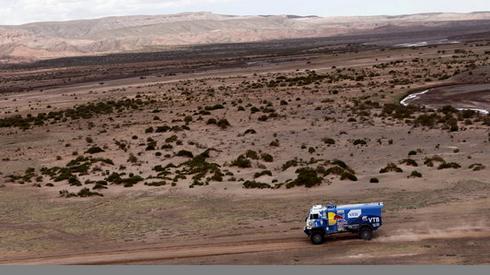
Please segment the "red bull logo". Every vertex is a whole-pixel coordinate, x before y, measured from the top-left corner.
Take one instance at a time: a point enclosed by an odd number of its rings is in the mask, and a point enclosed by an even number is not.
[[[341,221],[344,220],[343,216],[337,214],[333,212],[329,212],[328,215],[328,222],[330,226],[337,224],[337,221]]]

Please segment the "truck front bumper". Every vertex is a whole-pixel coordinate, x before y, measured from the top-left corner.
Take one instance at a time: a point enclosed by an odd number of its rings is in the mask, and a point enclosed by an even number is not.
[[[304,227],[304,233],[309,236],[311,235],[311,229],[309,229],[306,227]]]

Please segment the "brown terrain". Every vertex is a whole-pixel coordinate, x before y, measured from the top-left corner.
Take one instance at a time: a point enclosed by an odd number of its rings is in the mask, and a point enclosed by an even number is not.
[[[61,57],[76,56],[87,56],[114,53],[153,51],[176,49],[190,45],[202,45],[209,44],[255,42],[299,38],[331,37],[364,33],[372,35],[391,33],[397,33],[401,35],[395,40],[390,40],[391,43],[401,44],[420,43],[436,43],[451,36],[461,38],[489,31],[490,12],[458,13],[434,13],[394,16],[344,17],[329,17],[282,15],[239,16],[215,14],[206,12],[199,13],[186,13],[171,15],[112,17],[97,19],[60,22],[51,22],[33,23],[15,26],[0,26],[0,63],[24,62]],[[421,41],[412,41],[410,36],[405,33],[418,31]]]
[[[149,52],[130,52],[101,56],[69,57],[17,64],[3,64],[0,71],[0,264],[490,264],[490,116],[482,112],[454,109],[473,107],[489,111],[490,39],[487,26],[486,13],[474,13],[470,21],[457,21],[455,15],[415,15],[422,23],[440,21],[436,26],[408,30],[401,36],[399,26],[390,26],[391,30],[361,32],[321,38],[315,37],[236,44],[212,44]],[[324,245],[313,246],[303,232],[304,218],[312,204],[371,202],[384,201],[384,225],[372,241],[363,241],[352,235],[331,236]],[[406,107],[398,103],[408,95],[430,89]],[[305,22],[327,19],[305,18]],[[368,17],[355,22],[372,22]]]

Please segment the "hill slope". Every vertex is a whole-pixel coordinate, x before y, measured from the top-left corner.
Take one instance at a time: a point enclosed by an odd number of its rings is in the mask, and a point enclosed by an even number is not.
[[[309,37],[320,37],[372,31],[392,31],[399,27],[417,28],[435,26],[457,21],[480,20],[490,20],[490,13],[483,12],[463,14],[453,14],[439,13],[391,16],[351,17],[332,17],[324,18],[313,16],[304,17],[291,15],[235,16],[202,12],[200,13],[186,13],[171,15],[110,17],[90,20],[33,23],[16,26],[0,26],[0,61],[5,62],[31,61],[40,59],[72,56],[102,54],[132,51],[148,51],[180,45],[189,45],[219,43],[233,43]]]

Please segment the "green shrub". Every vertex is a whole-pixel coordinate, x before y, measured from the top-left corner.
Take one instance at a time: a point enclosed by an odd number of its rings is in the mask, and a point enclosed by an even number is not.
[[[73,197],[84,197],[99,196],[103,197],[103,194],[96,192],[89,191],[91,190],[87,188],[84,188],[79,191],[77,194],[66,191],[68,190],[63,190],[59,191],[60,197],[70,198]]]
[[[332,165],[336,165],[344,169],[346,169],[352,172],[354,171],[344,162],[344,161],[336,159],[333,160],[329,162]]]
[[[363,146],[367,146],[367,142],[365,140],[361,139],[357,139],[353,141],[353,145],[356,146],[358,145]]]
[[[446,161],[443,158],[437,155],[435,155],[430,158],[426,157],[424,161],[424,164],[429,167],[433,167],[434,166],[434,162],[439,162],[443,163]]]
[[[97,146],[94,146],[90,148],[84,153],[91,154],[95,154],[105,152],[103,149]]]
[[[294,180],[286,184],[286,188],[292,188],[296,186],[304,186],[308,188],[309,188],[320,185],[321,184],[323,179],[319,176],[318,175],[316,170],[309,167],[303,167],[305,168],[300,168],[296,170],[297,178]]]
[[[161,186],[165,186],[167,183],[164,181],[160,181],[156,182],[145,182],[145,184],[143,185],[155,187]]]
[[[412,171],[410,175],[407,177],[412,178],[421,178],[422,176],[422,174],[420,172],[416,171]]]
[[[189,151],[185,150],[180,150],[176,155],[180,157],[193,158],[193,153]]]
[[[98,181],[94,184],[96,185],[91,189],[96,190],[103,189],[107,189],[107,183],[108,185],[107,181]]]
[[[468,168],[474,171],[478,171],[482,170],[486,168],[483,164],[479,163],[474,163],[476,164],[471,164]]]
[[[274,147],[279,147],[280,145],[279,140],[275,139],[277,140],[272,141],[269,145],[269,146]]]
[[[129,157],[127,161],[127,162],[132,163],[137,163],[138,161],[137,157],[132,153],[130,153]]]
[[[258,133],[253,129],[247,129],[244,133],[243,135],[254,134]]]
[[[258,178],[266,175],[271,176],[272,176],[272,172],[269,170],[263,170],[265,171],[258,172],[254,174],[254,178]]]
[[[417,155],[417,151],[413,150],[412,150],[407,154],[410,156]]]
[[[333,145],[335,144],[335,140],[331,138],[323,138],[322,140],[325,144],[329,145]]]
[[[232,161],[231,165],[234,166],[236,166],[240,168],[249,168],[253,165],[251,165],[251,161],[245,156],[244,155],[240,155],[236,160]]]
[[[164,150],[169,150],[173,148],[174,147],[170,144],[165,144],[161,146],[161,149]]]
[[[172,136],[166,139],[165,140],[166,143],[172,143],[177,141],[178,139],[179,138],[175,135],[172,135]]]
[[[224,106],[221,104],[215,104],[217,105],[210,106],[206,106],[204,109],[207,111],[212,111],[220,109],[224,109]]]
[[[403,171],[402,169],[397,166],[397,165],[393,163],[389,163],[386,167],[381,169],[380,172],[380,173],[384,173],[393,172],[402,173]]]
[[[290,168],[290,167],[294,167],[298,166],[298,161],[295,159],[288,161],[282,165],[282,171],[284,171]]]
[[[358,180],[356,176],[355,175],[355,171],[349,167],[346,163],[340,160],[336,159],[329,161],[325,164],[331,165],[333,166],[325,170],[325,167],[321,166],[318,167],[317,170],[320,173],[326,176],[329,175],[335,175],[340,176],[341,181],[342,180],[346,180],[347,179],[352,181],[356,181]]]
[[[260,111],[261,110],[256,107],[254,105],[253,108],[252,106],[250,110],[252,114],[256,113]]]
[[[258,116],[258,121],[264,122],[268,120],[269,117],[267,115],[263,115],[259,117]]]
[[[144,149],[147,151],[152,151],[156,150],[157,144],[157,142],[151,138],[148,138],[147,143],[147,147]]]
[[[254,160],[258,160],[259,158],[259,157],[256,151],[251,150],[247,150],[247,152],[245,154],[246,157]]]
[[[257,182],[255,181],[247,181],[243,183],[243,187],[247,189],[268,189],[272,188],[269,184]]]
[[[141,176],[137,175],[135,175],[128,178],[122,179],[121,181],[121,185],[122,183],[124,187],[131,187],[139,182],[143,181],[144,180]]]
[[[218,125],[221,129],[225,129],[231,126],[231,125],[228,121],[227,119],[220,119],[217,123],[217,127]]]
[[[121,180],[121,178],[119,174],[115,172],[111,173],[105,180],[108,182],[113,183],[119,183]]]
[[[345,180],[347,179],[352,181],[356,181],[358,180],[356,176],[353,174],[349,172],[344,170],[344,171],[341,175],[340,180]]]
[[[90,189],[86,188],[82,188],[77,194],[78,197],[85,197],[98,196],[103,197],[103,194],[96,192],[90,191]]]
[[[156,128],[155,132],[158,133],[162,133],[167,132],[171,130],[171,127],[170,127],[166,125],[162,125],[164,126],[160,126]]]
[[[212,181],[221,182],[223,181],[223,177],[224,175],[220,170],[216,170],[213,175],[210,179]]]
[[[193,121],[193,120],[192,116],[187,116],[184,118],[184,122],[187,124],[188,124]]]
[[[76,176],[72,175],[68,178],[68,184],[69,182],[70,186],[82,186],[82,184],[78,178]]]
[[[444,162],[440,164],[438,168],[439,170],[446,169],[458,169],[462,167],[457,163],[453,162]]]
[[[207,158],[209,158],[209,149],[204,152],[196,156],[190,160],[178,166],[179,167],[185,167],[181,172],[182,175],[185,174],[193,175],[193,181],[192,185],[205,185],[200,180],[205,177],[208,173],[212,173],[216,175],[217,178],[220,174],[222,178],[222,176],[219,165],[214,163],[207,162]]]
[[[261,159],[266,162],[273,162],[274,160],[273,156],[267,153],[262,153],[261,155]]]
[[[67,198],[76,197],[77,195],[77,194],[69,192],[68,190],[60,190],[59,192],[59,196],[62,197]]]
[[[402,161],[401,159],[400,164],[404,164],[408,166],[412,166],[417,167],[418,165],[416,161],[412,159],[405,159],[403,160]]]

